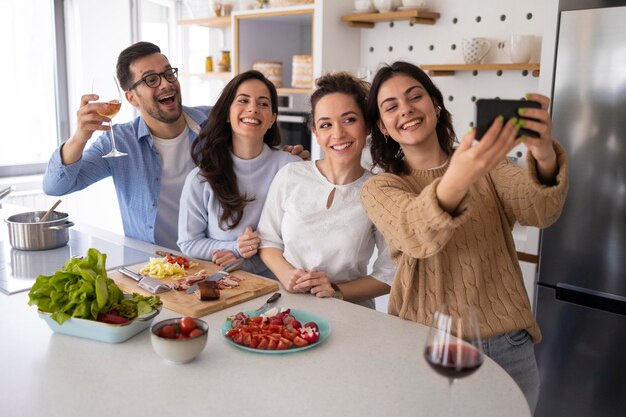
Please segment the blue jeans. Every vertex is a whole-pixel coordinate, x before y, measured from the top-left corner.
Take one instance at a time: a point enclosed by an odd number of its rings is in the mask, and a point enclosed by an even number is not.
[[[497,363],[510,375],[520,388],[524,395],[528,403],[532,415],[537,404],[539,393],[539,374],[534,352],[534,345],[527,331],[523,330],[518,330],[483,340],[483,352]]]

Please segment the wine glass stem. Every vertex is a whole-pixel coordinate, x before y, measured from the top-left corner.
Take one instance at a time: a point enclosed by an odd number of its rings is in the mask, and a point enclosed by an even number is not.
[[[111,136],[112,150],[112,152],[114,152],[116,151],[116,147],[114,135],[112,125],[112,121],[109,122]]]
[[[453,417],[453,387],[455,380],[455,378],[449,378],[449,386],[448,407],[448,413],[449,417]]]

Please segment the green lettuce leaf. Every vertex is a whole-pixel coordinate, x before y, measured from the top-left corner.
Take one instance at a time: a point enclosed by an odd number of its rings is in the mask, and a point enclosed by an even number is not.
[[[29,305],[37,305],[40,310],[50,313],[52,318],[60,324],[72,317],[76,317],[95,320],[99,312],[108,311],[112,305],[119,302],[123,297],[121,290],[106,274],[106,255],[92,248],[83,259],[71,258],[58,270],[52,276],[39,275],[29,293]]]

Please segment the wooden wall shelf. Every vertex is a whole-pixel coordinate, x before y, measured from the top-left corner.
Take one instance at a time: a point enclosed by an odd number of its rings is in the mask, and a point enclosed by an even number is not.
[[[446,64],[444,65],[422,65],[420,66],[423,70],[428,71],[429,75],[434,76],[448,76],[453,75],[458,71],[517,71],[515,70],[523,71],[525,70],[530,72],[533,77],[538,77],[540,73],[540,64]]]
[[[225,28],[231,26],[231,16],[222,16],[220,17],[213,17],[194,19],[178,20],[176,24],[183,26],[204,26],[216,28]]]
[[[219,72],[199,73],[195,73],[186,72],[179,74],[183,77],[194,77],[210,79],[223,79],[228,80],[232,78],[233,74],[230,72]]]
[[[273,20],[277,19],[284,21],[285,16],[292,16],[294,22],[309,19],[305,16],[314,15],[314,6],[311,4],[294,7],[287,7],[269,8],[250,10],[235,13],[235,19]]]
[[[414,24],[424,24],[433,25],[440,16],[440,14],[435,12],[414,10],[405,10],[403,11],[399,11],[383,13],[374,13],[354,14],[342,16],[341,20],[348,23],[349,27],[366,28],[374,28],[375,23],[388,21],[407,20]]]
[[[309,94],[313,91],[311,89],[303,88],[283,87],[277,88],[277,90],[278,94]]]

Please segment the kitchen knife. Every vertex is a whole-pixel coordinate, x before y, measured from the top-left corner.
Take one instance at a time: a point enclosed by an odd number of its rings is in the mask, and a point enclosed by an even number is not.
[[[197,290],[199,282],[214,281],[218,281],[226,276],[231,272],[238,269],[242,266],[245,261],[245,258],[238,258],[233,261],[227,264],[219,271],[211,275],[206,277],[200,281],[194,284],[186,290],[187,294],[192,294]]]
[[[276,302],[281,296],[281,293],[277,292],[278,293],[274,293],[271,297],[267,299],[266,303],[264,304],[259,308],[254,311],[258,312],[262,311],[269,307],[272,303]]]
[[[171,287],[161,282],[156,279],[136,273],[124,267],[122,267],[117,270],[124,275],[136,281],[138,286],[153,294],[157,294],[165,292],[171,290]]]

